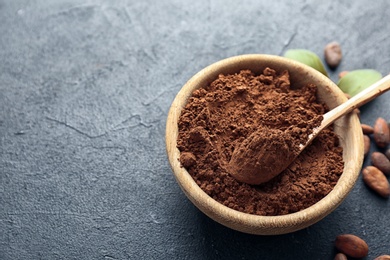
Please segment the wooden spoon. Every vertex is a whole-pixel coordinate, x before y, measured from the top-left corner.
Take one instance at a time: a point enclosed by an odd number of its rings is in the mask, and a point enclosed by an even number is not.
[[[317,136],[320,132],[342,116],[365,104],[390,89],[390,74],[376,82],[376,83],[362,91],[342,104],[328,112],[324,115],[320,125],[313,130],[305,144],[299,144],[299,147],[291,147],[291,143],[289,143],[286,134],[279,130],[264,129],[260,129],[252,134],[245,140],[240,145],[233,153],[230,161],[225,168],[234,178],[245,183],[257,185],[268,181],[278,175],[290,165],[298,156]],[[254,156],[247,156],[248,149],[254,150]]]

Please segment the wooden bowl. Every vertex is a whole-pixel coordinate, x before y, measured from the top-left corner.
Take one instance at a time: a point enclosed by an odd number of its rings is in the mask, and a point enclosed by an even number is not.
[[[190,79],[181,89],[172,103],[168,116],[166,126],[166,147],[170,164],[176,179],[181,188],[192,203],[208,216],[214,220],[232,229],[251,234],[268,235],[275,235],[293,232],[307,227],[317,222],[329,214],[338,207],[352,189],[359,175],[363,160],[363,138],[360,123],[356,114],[352,113],[339,119],[334,125],[334,130],[339,137],[341,145],[343,148],[344,170],[337,184],[329,194],[317,203],[305,209],[295,213],[278,216],[260,216],[240,212],[225,206],[208,196],[195,182],[185,168],[181,167],[179,160],[180,153],[177,147],[178,127],[178,120],[182,109],[195,89],[208,85],[217,78],[219,74],[232,74],[244,69],[248,69],[259,75],[267,67],[280,71],[287,69],[290,73],[290,79],[293,84],[304,85],[308,83],[317,84],[319,100],[325,102],[330,109],[346,101],[346,97],[338,87],[327,77],[315,70],[303,64],[278,56],[257,54],[232,57],[219,61],[203,69]]]

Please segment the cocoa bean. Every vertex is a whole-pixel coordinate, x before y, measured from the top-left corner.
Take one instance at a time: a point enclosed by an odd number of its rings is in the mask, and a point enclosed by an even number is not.
[[[386,157],[390,160],[390,149],[388,149],[385,153]]]
[[[372,165],[376,167],[386,175],[390,175],[390,162],[386,155],[380,152],[373,152],[371,156]]]
[[[337,236],[337,237],[335,241],[335,247],[341,252],[348,256],[356,258],[362,258],[367,256],[368,254],[368,246],[366,242],[364,240],[357,236],[350,234],[344,234]]]
[[[364,156],[365,156],[369,153],[370,149],[370,140],[369,136],[365,135],[363,135],[364,147]]]
[[[342,59],[342,53],[340,44],[336,42],[331,42],[325,46],[324,52],[325,60],[329,67],[332,68],[336,68],[340,63]]]
[[[365,124],[361,124],[362,129],[363,133],[363,134],[368,135],[373,134],[374,132],[374,128],[369,125]]]
[[[385,148],[388,144],[390,140],[390,135],[389,131],[390,131],[387,123],[386,120],[380,117],[376,120],[374,127],[374,139],[378,147],[383,148]]]
[[[390,195],[390,186],[388,181],[385,175],[377,168],[373,166],[366,166],[368,167],[364,168],[362,172],[363,180],[366,184],[369,187],[374,191],[381,196],[387,199]]]

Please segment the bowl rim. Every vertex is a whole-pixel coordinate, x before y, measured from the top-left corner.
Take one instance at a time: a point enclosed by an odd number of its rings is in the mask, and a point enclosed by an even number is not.
[[[330,193],[313,205],[297,212],[284,215],[272,216],[264,216],[245,213],[227,207],[212,198],[203,191],[196,183],[184,167],[181,167],[179,160],[180,152],[176,145],[178,130],[177,122],[183,108],[193,90],[201,86],[194,86],[198,81],[207,77],[212,73],[214,74],[233,63],[237,64],[251,60],[262,62],[270,60],[280,63],[284,63],[289,66],[294,66],[326,83],[327,87],[333,92],[337,94],[337,98],[339,103],[347,100],[342,91],[326,76],[314,69],[306,65],[280,56],[265,54],[246,54],[231,57],[218,61],[204,68],[194,75],[180,90],[173,101],[168,114],[166,125],[166,148],[170,165],[177,182],[187,197],[204,213],[216,221],[226,226],[246,233],[267,235],[289,233],[309,226],[317,222],[337,208],[347,196],[357,181],[363,160],[363,145],[358,150],[358,161],[353,165],[344,165],[344,170],[337,183]],[[356,115],[351,113],[348,117],[353,124],[360,123]],[[362,141],[362,134],[356,136],[356,142]],[[230,221],[234,225],[229,225]],[[342,181],[343,185],[339,185]]]

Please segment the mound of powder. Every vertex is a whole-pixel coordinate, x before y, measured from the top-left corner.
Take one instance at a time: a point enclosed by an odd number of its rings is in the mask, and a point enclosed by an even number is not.
[[[273,216],[293,213],[313,205],[329,193],[337,182],[343,170],[342,150],[337,137],[331,128],[322,131],[312,144],[307,147],[288,168],[268,182],[258,185],[250,185],[234,179],[228,171],[240,170],[240,166],[245,158],[256,158],[261,148],[264,154],[271,153],[258,137],[262,136],[282,134],[288,130],[290,140],[282,142],[284,151],[276,161],[269,160],[267,167],[275,167],[293,153],[297,143],[304,143],[314,126],[318,125],[328,108],[316,99],[316,85],[299,86],[291,85],[288,71],[277,73],[274,69],[266,68],[261,75],[254,75],[249,69],[233,75],[221,75],[208,86],[195,90],[182,111],[179,121],[178,147],[181,153],[180,161],[200,187],[215,200],[233,209],[252,214]],[[258,158],[260,164],[265,159]]]

